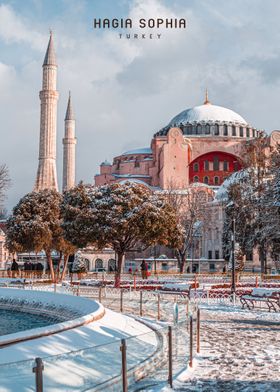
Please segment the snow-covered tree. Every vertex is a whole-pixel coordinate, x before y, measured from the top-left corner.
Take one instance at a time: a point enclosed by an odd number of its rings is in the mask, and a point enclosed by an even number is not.
[[[8,169],[6,165],[5,164],[1,164],[3,165],[0,165],[0,207],[2,207],[3,199],[4,201],[5,192],[9,186],[10,185],[10,181]]]
[[[152,245],[159,244],[168,246],[174,236],[180,237],[180,230],[177,223],[175,211],[162,196],[154,194],[143,185],[127,182],[123,184],[116,183],[99,187],[80,185],[64,193],[63,211],[65,236],[68,240],[80,248],[94,243],[99,249],[110,246],[115,250],[117,257],[117,269],[114,283],[119,286],[121,271],[126,251],[143,250]]]
[[[87,267],[85,259],[82,256],[81,252],[79,250],[75,255],[74,260],[72,266],[72,272],[78,273],[82,273],[87,272]]]
[[[64,266],[61,278],[65,275],[69,255],[74,252],[75,248],[72,244],[64,240],[62,227],[61,210],[62,195],[53,190],[41,190],[43,191],[29,193],[21,199],[17,205],[13,210],[12,216],[7,220],[7,231],[6,244],[8,249],[12,252],[24,252],[35,251],[33,252],[45,251],[50,270],[52,281],[56,281],[59,278],[61,261],[64,255]],[[57,270],[55,272],[51,255],[53,250],[60,254]]]

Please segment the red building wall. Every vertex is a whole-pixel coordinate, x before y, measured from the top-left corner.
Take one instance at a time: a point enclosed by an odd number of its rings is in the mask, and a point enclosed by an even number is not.
[[[208,185],[219,185],[231,174],[236,171],[240,170],[242,166],[239,159],[234,155],[222,152],[217,151],[209,153],[200,156],[190,163],[189,174],[190,183],[197,182],[207,183],[206,180],[208,177]],[[216,182],[214,181],[216,176]],[[207,161],[208,163],[208,168],[207,165]]]

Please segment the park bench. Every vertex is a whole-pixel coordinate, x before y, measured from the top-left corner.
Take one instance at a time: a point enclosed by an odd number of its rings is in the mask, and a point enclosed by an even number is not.
[[[243,309],[246,308],[250,310],[256,308],[260,308],[262,303],[268,307],[269,312],[273,310],[276,312],[280,310],[280,289],[270,288],[254,288],[250,294],[245,294],[240,297],[240,301]]]

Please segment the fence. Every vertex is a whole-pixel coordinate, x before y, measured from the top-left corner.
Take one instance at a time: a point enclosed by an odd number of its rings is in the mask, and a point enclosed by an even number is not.
[[[129,385],[129,390],[139,389],[144,386],[167,382],[172,387],[174,377],[185,368],[192,365],[195,348],[199,353],[199,330],[200,310],[181,321],[175,319],[172,325],[159,326],[153,331],[141,334],[124,339],[117,339],[113,342],[55,356],[47,356],[30,360],[12,363],[0,366],[1,387],[7,391],[22,390],[26,389],[41,392],[45,390],[89,391],[101,391],[105,389],[127,392]]]

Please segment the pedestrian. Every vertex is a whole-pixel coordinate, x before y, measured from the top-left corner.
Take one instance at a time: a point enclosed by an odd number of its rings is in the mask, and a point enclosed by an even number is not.
[[[19,271],[19,267],[18,264],[14,258],[11,266],[12,275],[12,279],[13,278],[17,276],[17,272]]]
[[[142,260],[141,265],[140,264],[141,271],[142,279],[145,279],[146,277],[146,264],[145,260]]]

